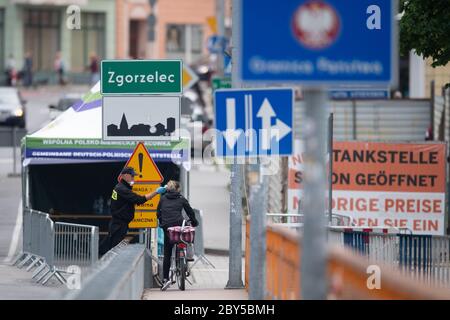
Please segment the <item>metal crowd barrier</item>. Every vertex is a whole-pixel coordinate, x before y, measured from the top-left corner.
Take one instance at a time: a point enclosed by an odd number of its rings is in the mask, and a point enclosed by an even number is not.
[[[77,265],[82,268],[92,266],[98,259],[98,248],[99,242],[98,227],[76,224],[55,222],[55,236],[54,240],[55,250],[55,264],[62,267],[72,265]]]
[[[150,260],[145,258],[147,249],[144,244],[133,244],[129,245],[126,241],[121,241],[117,246],[110,250],[92,267],[89,275],[83,282],[80,290],[71,290],[63,295],[62,299],[67,300],[140,300],[144,291],[145,283],[145,275],[150,268]]]
[[[76,266],[82,269],[86,269],[93,265],[98,259],[98,241],[99,243],[98,227],[94,226],[55,222],[50,219],[49,214],[26,208],[23,211],[23,251],[12,264],[20,268],[26,267],[27,272],[35,268],[32,277],[39,283],[46,284],[54,275],[63,285],[66,281],[63,274],[68,273],[67,268],[70,266]]]
[[[450,287],[450,236],[414,235],[400,233],[398,229],[374,229],[364,229],[360,231],[341,229],[329,229],[329,242],[331,243],[343,245],[352,249],[374,263],[382,263],[398,270],[409,277],[433,287]]]
[[[304,214],[277,213],[276,213],[267,213],[266,215],[268,223],[281,224],[286,227],[297,229],[303,227]],[[346,215],[333,213],[331,219],[330,226],[353,226],[352,219],[351,217]],[[328,220],[328,212],[326,212],[325,216]]]

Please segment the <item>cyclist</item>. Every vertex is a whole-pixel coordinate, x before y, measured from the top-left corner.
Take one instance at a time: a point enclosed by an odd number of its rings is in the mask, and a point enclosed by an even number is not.
[[[157,217],[159,222],[159,226],[164,230],[164,249],[163,272],[163,283],[162,290],[165,290],[170,284],[169,275],[173,245],[170,240],[168,230],[169,227],[177,226],[181,226],[184,219],[181,211],[184,209],[190,220],[193,227],[198,226],[198,221],[196,220],[195,213],[186,198],[183,197],[180,193],[180,183],[171,179],[166,186],[167,191],[161,198],[157,208]]]

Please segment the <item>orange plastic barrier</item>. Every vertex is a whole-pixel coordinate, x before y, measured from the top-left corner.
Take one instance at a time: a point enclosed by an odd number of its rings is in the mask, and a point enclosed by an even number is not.
[[[450,299],[450,289],[432,288],[416,280],[401,274],[391,266],[374,263],[346,248],[335,246],[328,246],[327,274],[328,282],[328,299],[390,299],[394,300],[403,299]],[[266,274],[266,299],[275,299],[292,300],[301,299],[300,280],[300,252],[299,247],[301,243],[296,232],[281,226],[269,225],[267,229]],[[250,246],[249,230],[250,222],[248,218],[246,228],[245,286],[248,290]],[[374,271],[367,267],[376,265],[380,269],[379,288],[372,288]]]

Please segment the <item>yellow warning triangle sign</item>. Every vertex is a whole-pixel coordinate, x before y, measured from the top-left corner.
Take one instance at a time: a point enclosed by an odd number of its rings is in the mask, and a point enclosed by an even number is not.
[[[148,151],[141,141],[136,147],[131,156],[126,164],[126,166],[132,167],[135,171],[137,175],[135,176],[134,181],[138,183],[140,182],[144,183],[149,183],[151,182],[156,183],[160,183],[163,181],[163,177],[155,163],[151,157]]]

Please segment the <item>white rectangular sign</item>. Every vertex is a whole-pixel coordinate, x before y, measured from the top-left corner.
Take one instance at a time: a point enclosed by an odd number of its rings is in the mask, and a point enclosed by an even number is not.
[[[180,117],[180,96],[103,96],[102,134],[103,139],[108,141],[121,140],[143,141],[147,140],[158,141],[171,141],[179,139]]]
[[[445,180],[446,148],[445,144],[439,143],[405,143],[383,142],[345,141],[333,141],[333,173],[332,178],[333,188],[331,205],[333,213],[349,216],[357,226],[363,227],[402,228],[408,228],[413,234],[432,235],[445,235],[445,213],[446,199],[445,194],[446,184]],[[288,211],[297,214],[303,200],[303,148],[300,142],[296,141],[293,156],[289,157],[288,198]]]

